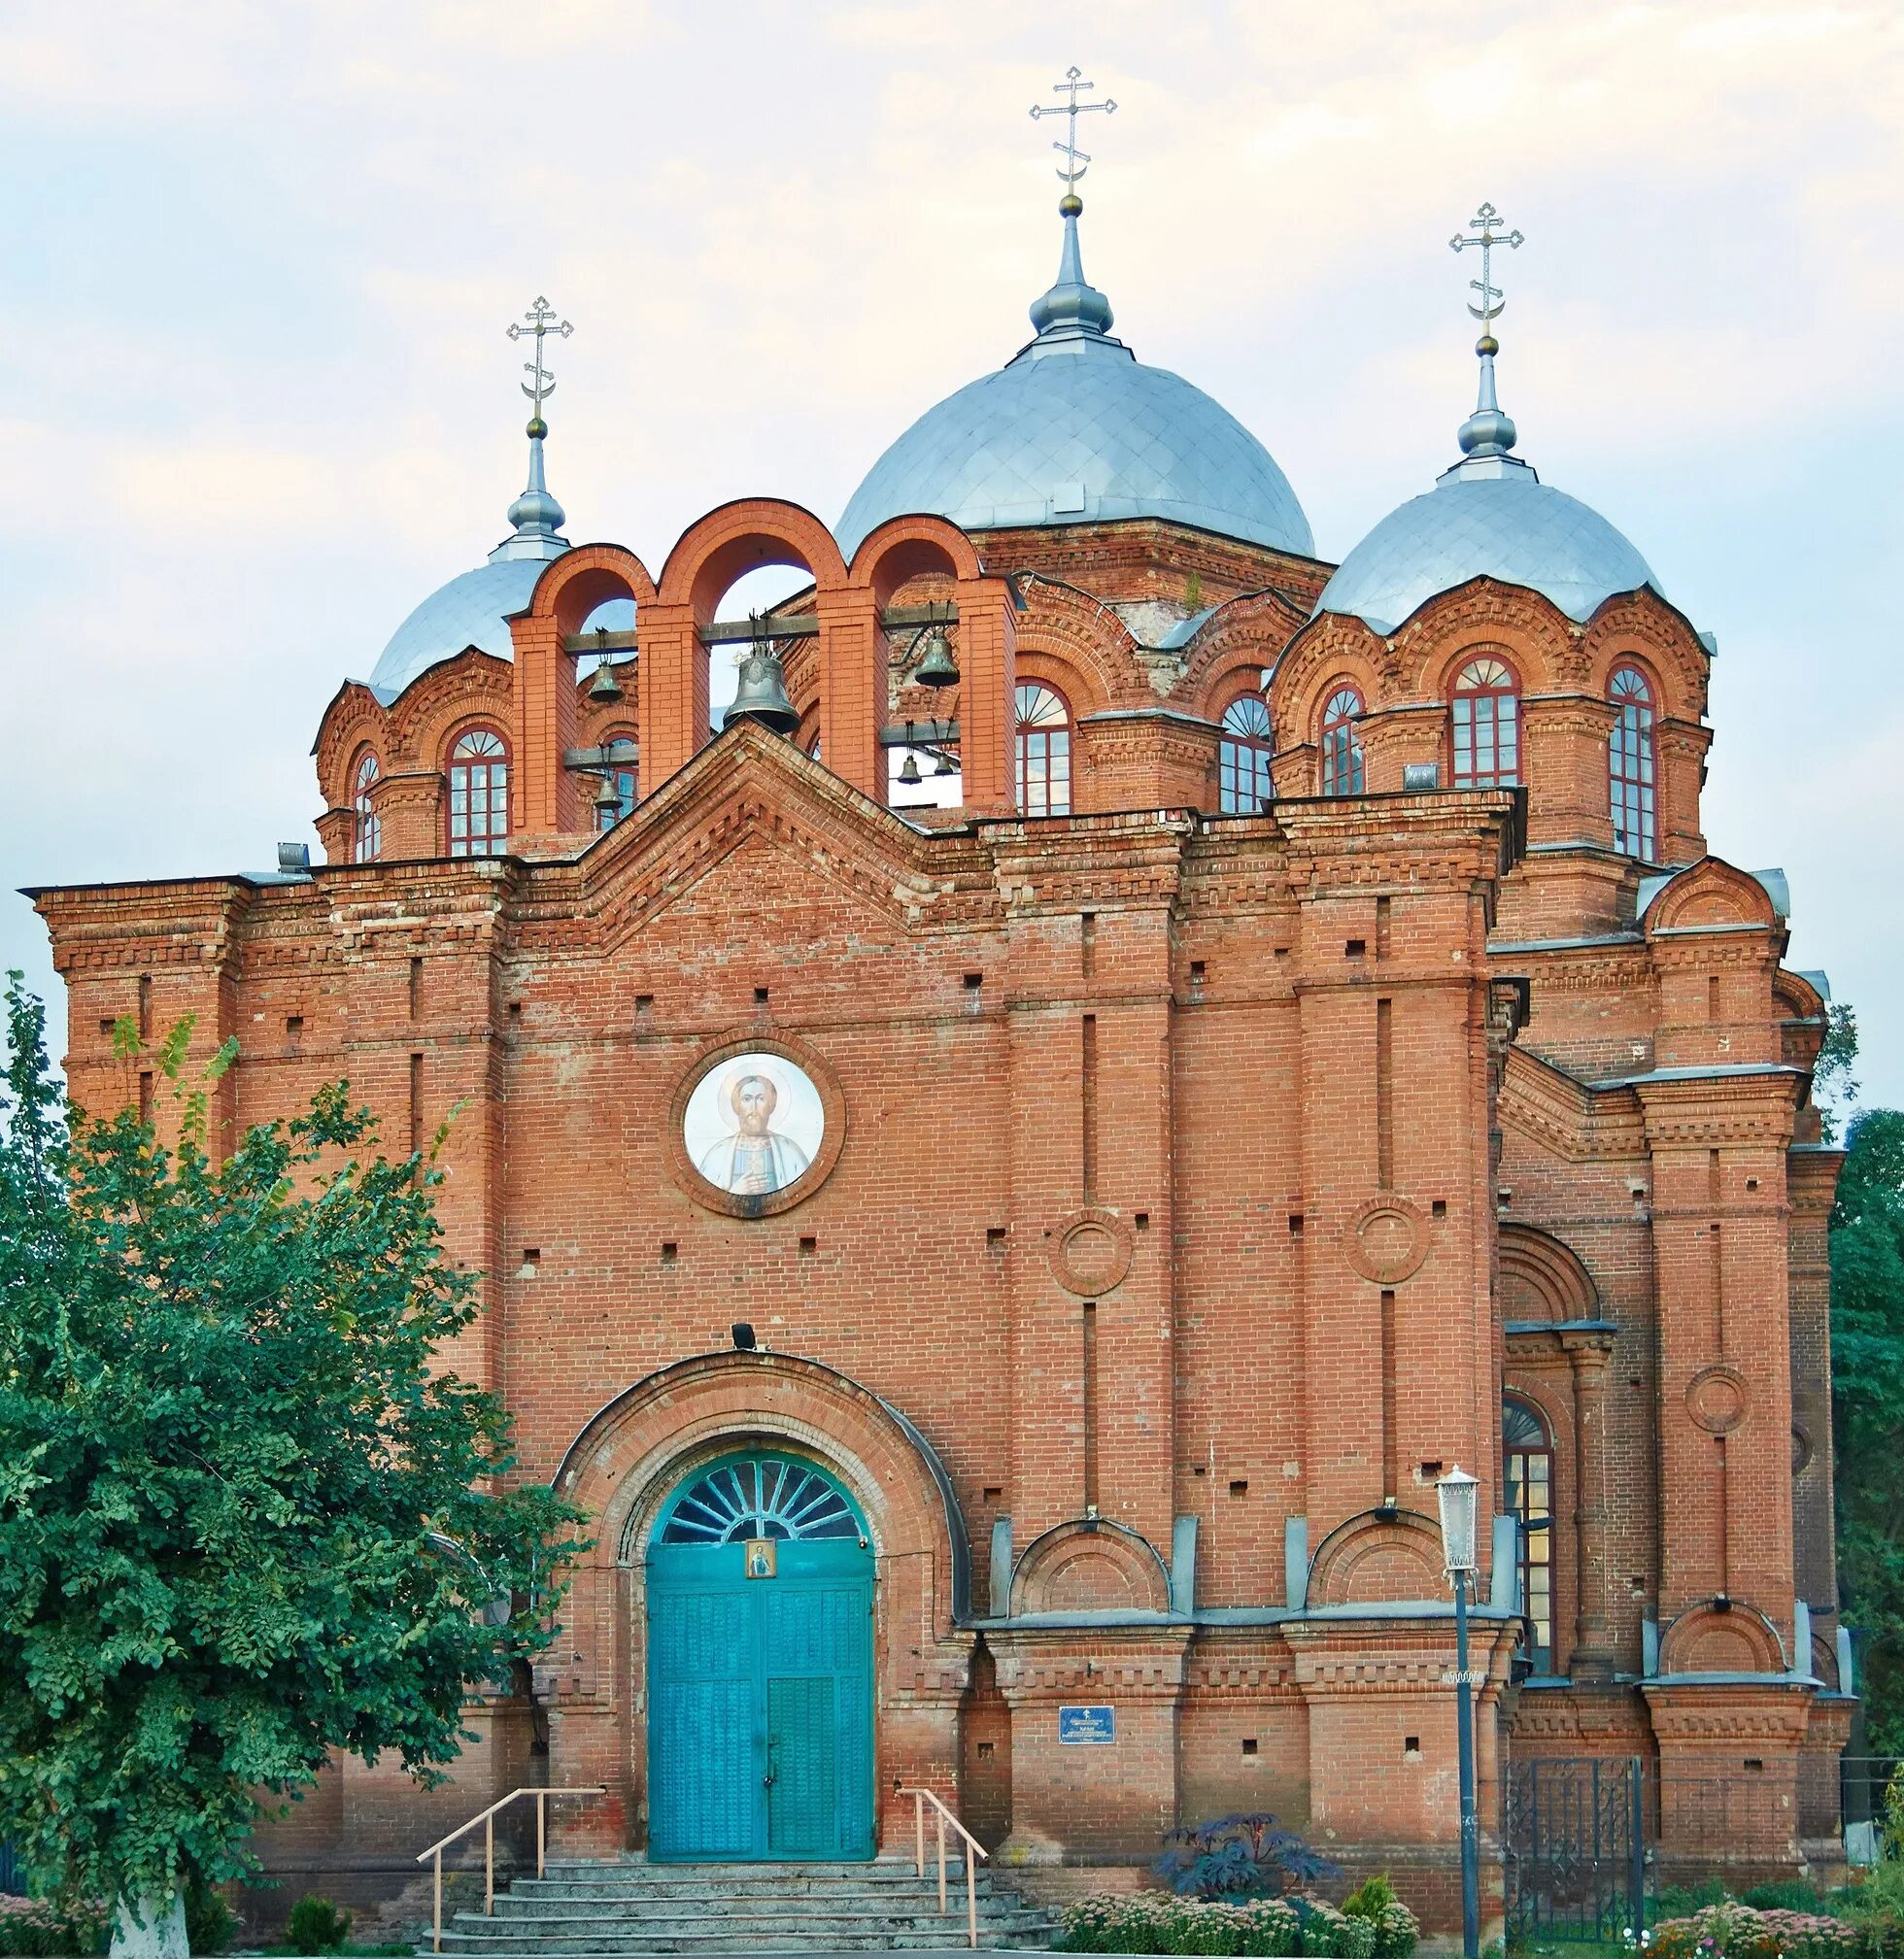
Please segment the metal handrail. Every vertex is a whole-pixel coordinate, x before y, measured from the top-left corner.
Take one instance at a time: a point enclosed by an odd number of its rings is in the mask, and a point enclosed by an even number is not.
[[[939,1797],[929,1789],[902,1786],[895,1793],[913,1796],[915,1807],[916,1875],[925,1876],[925,1804],[931,1802],[935,1813],[939,1913],[946,1913],[946,1826],[948,1821],[967,1845],[966,1868],[969,1944],[971,1949],[977,1949],[974,1857],[985,1858],[989,1854]]]
[[[536,1799],[536,1876],[541,1877],[545,1872],[547,1803],[551,1797],[589,1798],[605,1794],[604,1787],[562,1788],[526,1787],[515,1789],[419,1854],[415,1861],[434,1860],[433,1884],[432,1951],[442,1952],[442,1851],[480,1824],[485,1825],[485,1866],[486,1875],[485,1915],[493,1916],[494,1879],[493,1858],[495,1814],[519,1799],[529,1796]]]

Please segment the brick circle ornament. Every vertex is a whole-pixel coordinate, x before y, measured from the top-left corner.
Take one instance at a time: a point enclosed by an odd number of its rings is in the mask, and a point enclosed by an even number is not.
[[[1070,1213],[1049,1231],[1048,1262],[1053,1275],[1066,1290],[1080,1298],[1095,1298],[1113,1290],[1127,1276],[1135,1254],[1135,1235],[1129,1222],[1116,1212],[1099,1207],[1085,1207]]]
[[[831,1066],[804,1041],[752,1030],[729,1034],[702,1051],[677,1083],[665,1136],[671,1171],[678,1186],[702,1207],[737,1218],[756,1219],[783,1213],[814,1194],[830,1174],[845,1137],[844,1101]]]
[[[1692,1377],[1685,1391],[1686,1405],[1693,1421],[1704,1431],[1717,1435],[1729,1434],[1743,1422],[1748,1410],[1748,1391],[1743,1376],[1731,1367],[1719,1363],[1703,1369]]]
[[[1366,1201],[1349,1218],[1343,1232],[1345,1255],[1354,1271],[1373,1283],[1389,1287],[1410,1278],[1424,1263],[1431,1248],[1425,1219],[1419,1207],[1408,1199],[1388,1192]]]

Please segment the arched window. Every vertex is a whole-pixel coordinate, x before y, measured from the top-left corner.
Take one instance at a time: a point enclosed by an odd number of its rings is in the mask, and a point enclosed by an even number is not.
[[[1503,1403],[1504,1496],[1508,1511],[1516,1518],[1521,1604],[1532,1632],[1534,1672],[1547,1674],[1552,1668],[1552,1440],[1545,1420],[1529,1403],[1509,1398]]]
[[[1071,715],[1067,703],[1055,691],[1038,683],[1026,683],[1016,689],[1017,733],[1016,766],[1018,805],[1026,816],[1068,815],[1071,811]]]
[[[457,740],[450,758],[448,845],[451,858],[497,855],[504,849],[508,828],[508,753],[502,738],[493,729],[479,726],[465,730]]]
[[[371,804],[371,791],[381,774],[380,764],[374,752],[365,750],[358,760],[353,774],[352,795],[356,817],[354,846],[355,861],[371,862],[379,856],[381,847],[381,822]]]
[[[1257,693],[1242,694],[1223,713],[1219,745],[1219,807],[1226,813],[1260,813],[1273,799],[1272,759],[1274,744],[1274,724],[1266,704]]]
[[[1364,699],[1356,687],[1345,685],[1333,691],[1323,709],[1319,732],[1321,794],[1326,796],[1357,795],[1365,793],[1364,752],[1355,732],[1354,723],[1365,711]]]
[[[1656,860],[1656,768],[1653,698],[1646,675],[1629,663],[1615,668],[1610,680],[1610,696],[1616,714],[1610,740],[1610,795],[1615,849],[1649,863]]]
[[[1506,663],[1490,657],[1471,660],[1456,677],[1451,711],[1453,786],[1471,788],[1513,786],[1520,782],[1517,681]]]

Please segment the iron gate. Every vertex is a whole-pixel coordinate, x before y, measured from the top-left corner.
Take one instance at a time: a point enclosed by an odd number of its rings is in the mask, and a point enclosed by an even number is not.
[[[1644,1929],[1647,1881],[1646,1784],[1639,1759],[1558,1758],[1526,1760],[1510,1764],[1506,1791],[1506,1909],[1511,1936],[1560,1936],[1584,1941],[1617,1940],[1624,1930],[1637,1935]]]

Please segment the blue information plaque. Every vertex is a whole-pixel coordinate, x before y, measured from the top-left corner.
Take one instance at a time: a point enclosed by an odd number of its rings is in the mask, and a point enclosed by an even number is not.
[[[1109,1745],[1115,1742],[1115,1707],[1107,1705],[1090,1706],[1060,1706],[1058,1712],[1058,1740],[1064,1745]]]

